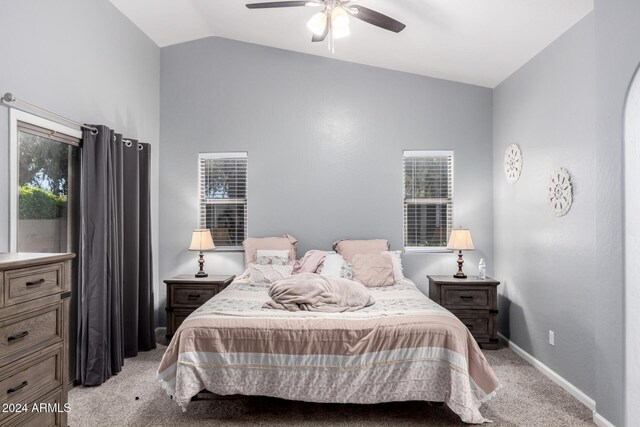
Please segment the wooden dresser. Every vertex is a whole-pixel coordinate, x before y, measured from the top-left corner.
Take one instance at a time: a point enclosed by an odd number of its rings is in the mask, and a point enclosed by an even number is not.
[[[470,276],[465,279],[458,279],[451,276],[428,276],[429,282],[429,298],[449,310],[465,324],[482,349],[499,349],[499,341],[497,335],[497,286],[501,283],[488,277],[482,280]]]
[[[180,275],[164,281],[166,285],[166,306],[167,320],[166,339],[170,340],[180,325],[192,312],[221,291],[232,282],[235,276],[231,275],[212,275],[202,278],[197,278],[192,274],[187,275]]]
[[[0,253],[0,409],[0,426],[67,426],[66,408],[69,377],[68,376],[69,299],[71,295],[71,261],[75,254]]]

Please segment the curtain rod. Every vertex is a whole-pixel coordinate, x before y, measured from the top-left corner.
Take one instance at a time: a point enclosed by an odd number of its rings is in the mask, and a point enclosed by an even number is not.
[[[52,112],[50,111],[27,102],[16,98],[12,93],[8,92],[3,95],[2,100],[3,103],[8,104],[14,102],[18,103],[23,104],[32,108],[46,113],[67,122],[72,123],[82,128],[90,130],[93,135],[98,134],[98,129],[94,127],[88,126]]]

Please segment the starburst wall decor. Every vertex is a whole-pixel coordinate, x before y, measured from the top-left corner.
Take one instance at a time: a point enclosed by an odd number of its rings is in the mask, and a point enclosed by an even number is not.
[[[517,182],[521,174],[523,161],[521,152],[519,148],[516,144],[512,144],[507,147],[505,152],[504,161],[504,169],[507,181],[511,184]]]
[[[552,173],[548,189],[547,201],[554,214],[559,217],[566,215],[572,206],[573,200],[573,192],[570,173],[566,169],[561,168]]]

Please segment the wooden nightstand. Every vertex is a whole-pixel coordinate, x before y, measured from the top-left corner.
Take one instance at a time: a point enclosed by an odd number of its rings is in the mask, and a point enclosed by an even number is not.
[[[484,281],[471,276],[466,279],[457,279],[450,276],[428,276],[429,282],[429,298],[446,308],[459,318],[468,328],[482,349],[499,349],[499,343],[497,335],[497,286],[501,283],[488,277]]]
[[[232,282],[235,276],[231,275],[213,275],[203,278],[197,278],[192,274],[187,275],[181,275],[165,280],[167,297],[166,301],[167,323],[166,337],[169,341],[175,332],[183,321],[196,309],[215,295],[221,291]]]

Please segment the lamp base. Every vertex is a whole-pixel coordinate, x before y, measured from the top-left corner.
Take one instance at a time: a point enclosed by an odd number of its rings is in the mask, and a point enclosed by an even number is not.
[[[205,263],[202,250],[201,252],[200,250],[198,262],[199,266],[199,270],[195,275],[196,278],[201,278],[208,277],[208,274],[204,272],[203,268],[204,266],[204,261]]]
[[[463,273],[462,267],[464,262],[463,259],[462,250],[459,250],[457,263],[458,265],[458,269],[457,273],[453,275],[454,278],[461,279],[466,279],[467,275]]]

